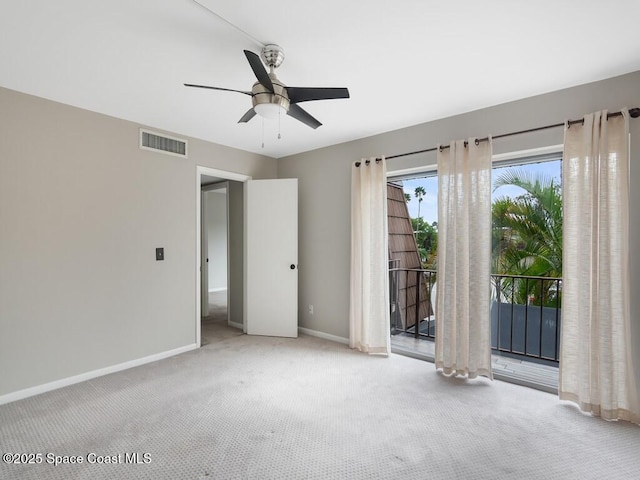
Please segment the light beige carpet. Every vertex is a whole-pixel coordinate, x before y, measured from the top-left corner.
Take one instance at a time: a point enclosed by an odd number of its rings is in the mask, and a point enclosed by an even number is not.
[[[430,363],[395,355],[388,358],[371,357],[349,350],[346,346],[310,337],[283,339],[241,335],[214,341],[199,350],[6,405],[0,407],[0,443],[2,452],[80,455],[83,464],[53,466],[46,462],[30,465],[0,464],[1,479],[483,479],[634,479],[640,476],[640,427],[625,423],[610,423],[586,416],[553,395],[514,385],[481,379],[472,382],[440,376]],[[122,459],[122,464],[87,463],[88,453]],[[125,464],[126,455],[136,453],[141,464]]]
[[[207,316],[201,318],[201,346],[209,345],[209,343],[218,341],[237,336],[242,335],[242,331],[238,329],[228,327],[227,291],[219,291],[208,293],[209,307],[209,311]]]
[[[208,297],[208,305],[209,309],[208,316],[205,318],[216,320],[227,319],[227,291],[209,292]]]
[[[205,346],[213,342],[218,342],[230,338],[243,335],[242,330],[228,327],[226,317],[218,320],[210,318],[203,318],[201,324],[201,346]]]

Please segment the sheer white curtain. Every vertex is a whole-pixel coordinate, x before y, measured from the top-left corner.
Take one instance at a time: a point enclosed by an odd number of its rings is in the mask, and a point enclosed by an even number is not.
[[[352,167],[351,211],[351,264],[350,287],[350,346],[364,352],[389,355],[390,351],[390,329],[388,267],[388,249],[386,160],[373,158],[354,163]]]
[[[632,361],[630,326],[629,227],[629,166],[628,113],[625,109],[622,116],[608,118],[605,110],[584,117],[584,123],[565,126],[563,169],[563,286],[559,394],[560,398],[576,402],[582,410],[606,419],[621,419],[640,424],[640,413]]]
[[[492,378],[491,363],[490,310],[491,214],[491,164],[492,148],[491,141],[479,142],[472,138],[467,142],[462,140],[451,142],[448,149],[439,148],[437,157],[439,184],[438,213],[438,241],[436,311],[436,333],[435,366],[446,374],[467,375],[470,379],[480,375]]]

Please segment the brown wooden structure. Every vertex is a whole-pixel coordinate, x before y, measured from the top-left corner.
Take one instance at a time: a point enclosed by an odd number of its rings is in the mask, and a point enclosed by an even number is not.
[[[390,275],[390,290],[392,327],[396,326],[405,331],[416,324],[416,302],[417,284],[420,280],[420,302],[418,314],[419,321],[425,318],[431,313],[429,307],[429,299],[427,282],[423,272],[409,271],[413,269],[422,270],[422,265],[402,186],[392,183],[388,183],[387,188],[389,261]]]

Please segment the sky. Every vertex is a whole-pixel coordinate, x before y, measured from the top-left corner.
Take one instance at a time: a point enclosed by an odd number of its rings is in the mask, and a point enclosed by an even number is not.
[[[411,195],[411,201],[408,203],[409,213],[412,218],[418,217],[418,201],[414,193],[416,187],[423,186],[426,192],[420,205],[420,215],[430,224],[437,220],[437,211],[438,179],[436,175],[431,177],[411,179],[403,181],[403,191]],[[510,168],[518,168],[527,170],[535,174],[539,173],[550,176],[560,184],[561,179],[561,160],[552,161],[507,167],[493,168],[492,175],[495,180],[501,173]],[[504,186],[495,190],[492,194],[492,200],[503,196],[512,197],[518,196],[524,192],[520,187]]]

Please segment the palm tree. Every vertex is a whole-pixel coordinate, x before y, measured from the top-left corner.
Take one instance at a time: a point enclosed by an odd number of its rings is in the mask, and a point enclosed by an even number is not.
[[[412,218],[411,221],[412,226],[422,263],[423,268],[431,269],[435,268],[435,260],[437,252],[437,221],[429,225],[423,218],[419,217],[417,218]]]
[[[550,177],[542,175],[534,175],[522,169],[509,169],[494,181],[494,191],[501,186],[510,185],[522,188],[526,192],[515,198],[504,197],[496,199],[492,206],[494,263],[493,268],[494,273],[544,277],[562,277],[562,195],[560,186]],[[517,303],[525,303],[532,294],[536,296],[536,303],[542,304],[549,303],[555,304],[555,283],[550,281],[542,281],[531,280],[517,284]]]
[[[419,186],[415,188],[414,194],[415,196],[418,200],[418,213],[417,217],[420,218],[420,205],[423,200],[424,195],[426,195],[426,192],[424,188],[425,187]]]

